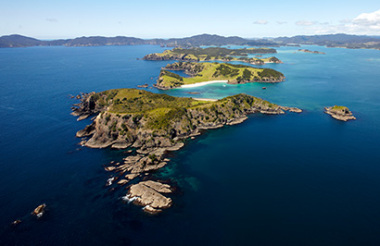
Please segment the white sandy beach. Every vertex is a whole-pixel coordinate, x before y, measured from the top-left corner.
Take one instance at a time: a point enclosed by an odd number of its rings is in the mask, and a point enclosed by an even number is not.
[[[218,101],[218,99],[204,98],[192,98],[192,99],[200,101],[210,101],[215,102],[213,101]]]
[[[226,83],[229,81],[227,80],[216,80],[214,81],[208,81],[192,84],[182,85],[181,88],[190,88],[202,86],[215,83]]]

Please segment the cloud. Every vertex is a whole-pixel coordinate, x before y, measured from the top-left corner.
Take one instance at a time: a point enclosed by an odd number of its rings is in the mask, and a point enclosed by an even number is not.
[[[53,23],[59,22],[58,21],[58,20],[54,18],[46,18],[46,21]]]
[[[288,23],[285,21],[277,21],[276,23],[280,25]]]
[[[352,23],[355,25],[368,26],[380,26],[380,10],[370,13],[363,13],[353,19]]]
[[[352,19],[341,20],[339,24],[322,26],[316,27],[314,31],[319,34],[332,33],[346,33],[362,35],[378,35],[380,31],[380,10],[369,13],[363,13]]]
[[[314,21],[301,20],[294,23],[297,25],[300,26],[312,26],[318,24],[318,22]]]
[[[264,25],[268,24],[268,21],[266,20],[256,20],[258,21],[254,21],[253,24]]]

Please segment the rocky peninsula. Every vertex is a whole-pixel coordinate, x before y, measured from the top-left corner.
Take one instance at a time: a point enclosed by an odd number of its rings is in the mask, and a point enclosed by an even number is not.
[[[281,73],[273,69],[261,68],[256,68],[244,65],[236,65],[225,63],[207,63],[185,62],[177,62],[172,64],[169,64],[161,70],[159,78],[154,86],[159,89],[166,90],[180,87],[183,85],[196,84],[196,83],[219,80],[224,80],[231,84],[240,84],[254,82],[264,82],[275,83],[285,81],[285,76]],[[169,71],[183,71],[191,77],[184,77]]]
[[[325,112],[335,119],[343,121],[354,120],[356,120],[356,118],[348,108],[344,106],[340,106],[334,105],[336,106],[329,107],[325,107]]]
[[[181,48],[175,48],[171,50],[166,50],[161,53],[157,53],[149,54],[143,57],[144,60],[160,61],[171,60],[194,62],[207,61],[223,61],[221,62],[238,61],[248,63],[256,65],[262,65],[266,63],[283,63],[278,58],[274,57],[264,58],[248,57],[248,54],[264,54],[277,53],[276,49],[268,48],[253,48],[235,49],[231,49],[216,47],[210,47],[208,48],[191,48],[187,49]]]
[[[126,185],[133,181],[133,185],[129,187],[126,198],[144,207],[144,211],[151,213],[156,213],[171,206],[172,200],[165,195],[171,193],[171,186],[152,180],[141,180],[147,175],[167,165],[170,160],[166,158],[166,154],[171,151],[175,151],[183,147],[186,139],[199,135],[202,131],[240,123],[247,119],[247,114],[255,113],[270,114],[282,114],[286,111],[300,112],[300,109],[280,106],[258,98],[244,94],[227,97],[216,101],[203,101],[186,98],[173,97],[165,94],[155,94],[147,91],[135,89],[117,89],[102,92],[83,94],[80,103],[73,109],[74,115],[79,116],[97,114],[92,123],[76,133],[77,137],[81,138],[84,145],[93,148],[132,148],[137,152],[126,157],[123,163],[118,163],[107,166],[105,169],[118,175],[119,185]]]

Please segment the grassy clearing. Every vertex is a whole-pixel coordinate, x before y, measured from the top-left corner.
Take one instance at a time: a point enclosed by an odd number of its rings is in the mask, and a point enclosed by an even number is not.
[[[334,105],[332,108],[332,110],[346,111],[350,111],[349,110],[347,107],[343,106]]]

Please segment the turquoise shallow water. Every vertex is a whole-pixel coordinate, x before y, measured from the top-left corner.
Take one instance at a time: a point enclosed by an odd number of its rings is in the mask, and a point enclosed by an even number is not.
[[[163,51],[159,46],[127,46],[123,47],[42,47],[11,49],[0,49],[0,123],[1,129],[0,156],[0,245],[195,245],[378,245],[380,241],[380,154],[379,150],[380,124],[380,50],[354,50],[308,46],[304,48],[326,52],[326,55],[298,53],[294,47],[281,47],[277,56],[285,63],[264,65],[280,71],[286,75],[285,83],[232,85],[215,84],[202,87],[167,91],[151,91],[178,96],[192,96],[187,92],[200,92],[196,97],[215,98],[241,93],[257,96],[278,104],[303,108],[305,113],[276,116],[253,115],[242,124],[209,131],[186,145],[183,150],[171,154],[172,163],[155,176],[162,179],[170,179],[178,184],[178,191],[173,196],[174,206],[159,216],[147,216],[137,207],[119,200],[127,191],[121,188],[113,190],[105,186],[109,173],[103,172],[103,165],[112,160],[118,160],[127,155],[122,151],[89,149],[78,146],[75,132],[90,123],[90,119],[78,123],[70,114],[70,107],[76,101],[69,98],[69,94],[126,87],[135,88],[137,84],[153,83],[166,62],[135,60],[149,53]],[[343,123],[332,119],[323,112],[323,107],[335,104],[347,105],[357,117],[356,121]],[[29,216],[32,209],[44,201],[49,209],[45,217],[38,222]],[[8,223],[18,218],[25,221],[14,229]]]

